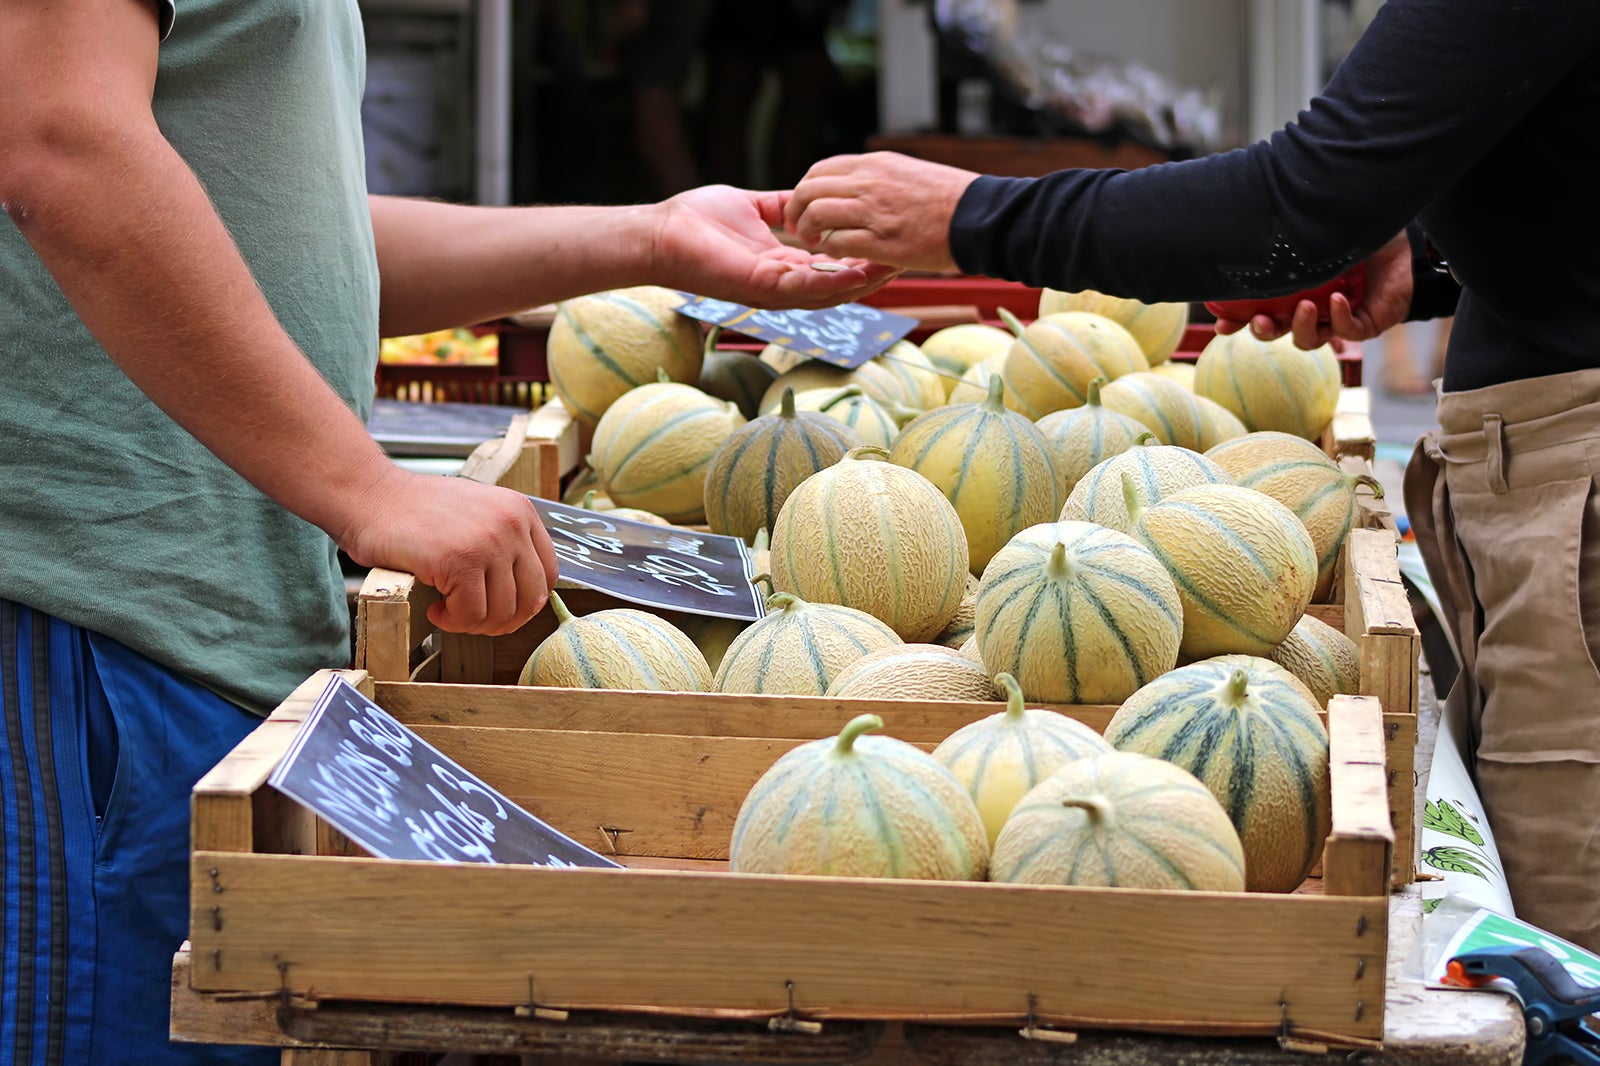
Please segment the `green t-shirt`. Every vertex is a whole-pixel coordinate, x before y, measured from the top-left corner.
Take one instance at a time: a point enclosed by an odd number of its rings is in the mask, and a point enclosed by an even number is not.
[[[348,610],[335,550],[325,533],[280,508],[231,471],[144,397],[93,341],[14,224],[0,220],[0,596],[104,633],[258,711],[267,711],[316,669],[349,664]],[[161,47],[153,107],[161,129],[201,180],[283,326],[346,402],[364,418],[370,412],[377,344],[377,270],[367,202],[360,111],[366,57],[356,0],[177,0],[175,18]],[[165,294],[149,291],[150,315],[159,323]],[[206,374],[201,353],[194,353],[196,377]]]

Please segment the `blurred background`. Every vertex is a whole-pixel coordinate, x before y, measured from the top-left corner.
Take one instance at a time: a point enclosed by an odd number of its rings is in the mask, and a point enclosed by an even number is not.
[[[1326,80],[1379,5],[1377,0],[362,0],[369,64],[364,114],[369,183],[373,191],[485,203],[638,203],[712,180],[764,188],[792,185],[816,159],[843,152],[888,148],[989,173],[1029,175],[1069,166],[1134,167],[1237,147],[1269,135],[1292,118]],[[1433,422],[1430,380],[1436,375],[1446,327],[1428,323],[1402,327],[1364,348],[1364,382],[1372,387],[1374,424],[1382,440],[1406,447]]]

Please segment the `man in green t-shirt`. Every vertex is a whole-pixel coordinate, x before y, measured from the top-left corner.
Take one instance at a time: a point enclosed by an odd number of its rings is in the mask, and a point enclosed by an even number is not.
[[[412,571],[445,594],[432,616],[445,629],[494,635],[516,629],[544,604],[556,567],[549,541],[526,497],[466,480],[418,476],[391,464],[366,432],[378,336],[425,333],[596,290],[655,282],[760,306],[820,306],[857,298],[889,275],[859,262],[825,273],[772,236],[786,197],[709,187],[643,207],[488,209],[366,196],[359,113],[365,57],[355,0],[62,0],[0,6],[0,59],[8,75],[0,125],[0,419],[0,886],[7,902],[1,936],[0,1059],[18,1063],[200,1061],[223,1050],[167,1046],[165,998],[171,955],[186,930],[187,792],[297,679],[347,661],[347,616],[335,547],[362,564]]]

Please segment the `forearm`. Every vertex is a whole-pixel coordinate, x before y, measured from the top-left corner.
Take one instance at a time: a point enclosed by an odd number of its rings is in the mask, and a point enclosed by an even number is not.
[[[394,468],[354,416],[283,331],[196,178],[151,124],[113,130],[102,127],[76,137],[43,136],[9,147],[3,176],[8,207],[18,226],[108,356],[161,408],[229,466],[285,507],[340,539],[364,493]]]
[[[392,197],[369,197],[380,272],[380,329],[384,336],[400,336],[484,321],[534,306],[605,289],[653,282],[651,238],[658,210],[657,206],[489,208]]]

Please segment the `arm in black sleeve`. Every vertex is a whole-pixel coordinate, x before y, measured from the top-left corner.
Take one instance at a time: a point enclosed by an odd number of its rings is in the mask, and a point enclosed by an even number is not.
[[[1411,221],[1439,192],[1501,139],[1600,40],[1600,3],[1582,0],[1388,0],[1321,95],[1294,122],[1269,140],[1236,151],[1131,171],[1069,170],[1030,180],[985,176],[973,182],[956,208],[950,231],[951,250],[961,270],[1073,291],[1088,288],[1151,301],[1249,298],[1294,293],[1326,280],[1372,252]]]

